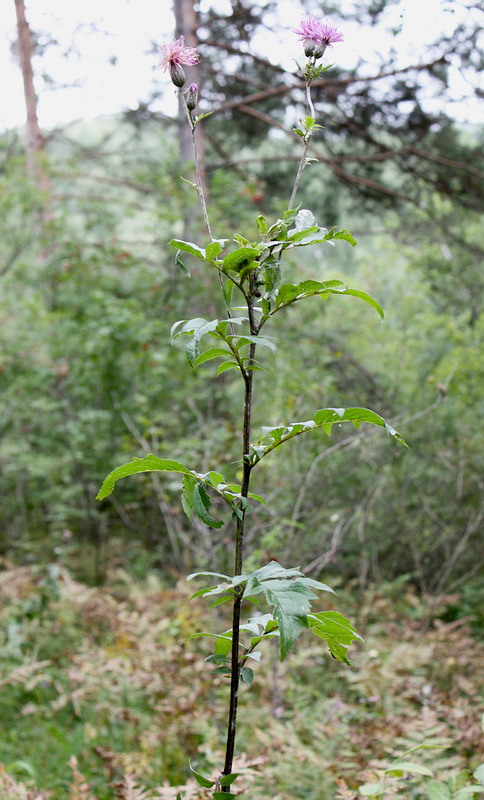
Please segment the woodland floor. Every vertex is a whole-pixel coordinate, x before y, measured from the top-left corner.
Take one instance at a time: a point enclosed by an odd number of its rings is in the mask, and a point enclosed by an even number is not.
[[[203,658],[211,652],[208,638],[180,646],[181,640],[198,630],[224,631],[228,625],[219,608],[209,612],[200,598],[189,603],[190,587],[181,581],[169,589],[154,575],[142,584],[120,571],[110,575],[106,587],[92,588],[78,582],[64,569],[37,570],[6,565],[0,573],[0,611],[2,646],[0,665],[0,800],[106,800],[111,797],[132,800],[175,800],[178,791],[184,800],[209,797],[211,791],[200,789],[188,774],[188,761],[205,774],[217,774],[223,760],[227,684]],[[426,624],[425,604],[403,582],[368,592],[357,601],[345,592],[337,598],[337,608],[356,622],[366,641],[351,652],[357,668],[347,668],[332,659],[324,648],[303,637],[283,665],[276,661],[276,649],[265,652],[250,689],[243,687],[237,748],[237,792],[244,798],[331,800],[366,796],[357,789],[366,782],[384,782],[384,794],[370,795],[387,798],[453,798],[484,758],[484,740],[479,711],[479,694],[484,686],[484,652],[470,615],[458,617],[459,597],[444,597],[431,624]],[[411,760],[432,769],[433,779],[418,774],[401,777],[383,772],[413,746],[426,744],[412,753]],[[438,794],[434,786],[441,780],[450,786],[448,793]]]

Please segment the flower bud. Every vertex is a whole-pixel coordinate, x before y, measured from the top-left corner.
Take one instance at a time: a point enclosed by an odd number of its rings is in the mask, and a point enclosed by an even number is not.
[[[306,38],[303,42],[304,52],[307,57],[309,57],[313,56],[315,48],[317,47],[317,43],[312,39],[310,38]]]
[[[325,51],[327,45],[319,42],[311,38],[306,38],[303,43],[304,52],[307,57],[313,57],[317,59],[321,58]]]
[[[196,83],[192,83],[188,88],[186,96],[186,106],[189,111],[193,111],[196,107],[198,100],[198,86]]]
[[[174,85],[178,87],[178,88],[182,88],[186,82],[187,78],[185,73],[182,67],[179,63],[173,62],[169,64],[169,70],[171,79]]]

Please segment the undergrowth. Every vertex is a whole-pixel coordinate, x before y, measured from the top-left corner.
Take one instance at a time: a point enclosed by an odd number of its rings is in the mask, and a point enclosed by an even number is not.
[[[198,800],[207,796],[186,772],[186,747],[197,753],[196,769],[209,770],[221,760],[225,734],[219,695],[226,690],[225,678],[210,676],[214,666],[201,660],[208,645],[201,642],[188,650],[179,643],[205,624],[202,603],[188,613],[186,584],[166,587],[153,575],[141,585],[121,570],[110,575],[106,588],[92,588],[78,582],[65,570],[55,567],[45,570],[6,566],[0,574],[1,628],[0,709],[3,731],[0,743],[0,800],[174,800],[179,791],[183,800]],[[270,656],[250,691],[257,695],[250,708],[242,700],[237,765],[241,793],[252,800],[295,800],[330,800],[371,796],[364,787],[385,784],[383,798],[453,798],[455,794],[432,794],[432,782],[465,787],[484,756],[478,697],[483,685],[484,646],[471,635],[469,617],[444,621],[449,600],[442,598],[442,615],[425,631],[425,608],[408,586],[400,585],[397,590],[373,591],[354,607],[365,621],[366,641],[352,652],[357,669],[339,669],[308,638],[293,657],[290,670]],[[393,775],[390,768],[408,750],[417,747],[411,758],[434,775]],[[219,608],[221,626],[226,622]]]

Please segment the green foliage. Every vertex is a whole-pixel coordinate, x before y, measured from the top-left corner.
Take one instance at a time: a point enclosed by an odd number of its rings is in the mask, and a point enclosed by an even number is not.
[[[312,590],[334,592],[329,586],[313,579],[305,577],[299,568],[285,568],[273,561],[252,573],[243,573],[232,578],[223,574],[202,572],[189,575],[188,580],[202,576],[214,576],[226,579],[221,583],[205,587],[197,591],[192,597],[222,595],[224,601],[232,599],[238,592],[244,600],[259,604],[259,595],[263,595],[268,605],[273,607],[274,613],[252,618],[240,626],[241,632],[251,634],[250,642],[243,646],[243,661],[248,658],[259,661],[261,654],[253,649],[261,642],[276,637],[279,641],[281,661],[285,659],[304,629],[308,629],[328,643],[329,649],[334,658],[352,666],[346,652],[351,642],[361,638],[349,621],[337,612],[311,613],[311,602],[318,597]],[[216,659],[217,663],[228,665],[227,656],[231,648],[232,634],[230,629],[222,634],[194,633],[184,641],[201,637],[212,637],[216,639],[215,656],[221,656],[225,660]]]
[[[226,730],[208,725],[214,708],[226,695],[227,677],[212,674],[216,660],[201,666],[191,647],[179,648],[179,640],[213,624],[212,612],[194,603],[187,614],[185,583],[162,583],[154,572],[141,582],[114,570],[106,586],[98,590],[74,580],[64,569],[55,577],[55,591],[48,573],[27,568],[9,569],[0,572],[0,589],[2,716],[4,730],[0,744],[0,763],[12,768],[7,772],[0,766],[0,793],[12,800],[25,800],[29,792],[52,792],[51,800],[71,800],[72,768],[67,764],[74,753],[79,761],[78,769],[94,800],[114,800],[119,789],[107,786],[106,771],[113,776],[109,783],[131,782],[145,790],[150,800],[194,794],[198,785],[189,772],[185,751],[190,742],[194,769],[210,780],[217,779]],[[251,661],[258,675],[249,691],[241,691],[240,757],[233,770],[239,776],[231,789],[261,800],[277,791],[288,798],[308,796],[309,800],[335,800],[338,796],[337,780],[345,780],[357,798],[358,786],[377,781],[375,770],[390,770],[397,762],[412,761],[434,772],[434,778],[414,774],[384,775],[388,787],[397,786],[402,799],[432,791],[442,783],[450,794],[478,782],[482,731],[475,701],[482,683],[482,642],[471,637],[464,623],[458,627],[442,622],[421,635],[415,648],[415,614],[419,601],[409,584],[400,584],[397,604],[394,591],[343,598],[352,616],[358,606],[365,620],[365,642],[358,645],[357,667],[351,670],[322,657],[319,639],[304,635],[292,655],[275,669],[275,651],[262,643],[254,646],[264,652],[261,662]],[[263,615],[252,617],[243,639],[249,647],[263,626]],[[284,716],[273,713],[274,689],[279,691]],[[26,761],[35,775],[17,765],[13,762]],[[203,655],[209,638],[198,638]],[[42,612],[35,597],[45,596]],[[410,754],[412,746],[427,744]],[[421,690],[430,684],[430,696]],[[164,725],[157,724],[161,712]]]

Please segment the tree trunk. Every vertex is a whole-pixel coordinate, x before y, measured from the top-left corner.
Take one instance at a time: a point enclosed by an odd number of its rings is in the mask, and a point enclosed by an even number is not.
[[[37,187],[43,191],[49,191],[49,180],[42,162],[44,151],[44,139],[39,126],[37,112],[37,98],[34,87],[32,61],[34,48],[32,32],[26,18],[24,0],[14,0],[16,12],[18,37],[18,55],[23,78],[24,94],[27,118],[26,127],[26,140],[27,162],[30,176]],[[46,211],[43,216],[44,222],[49,215]]]

